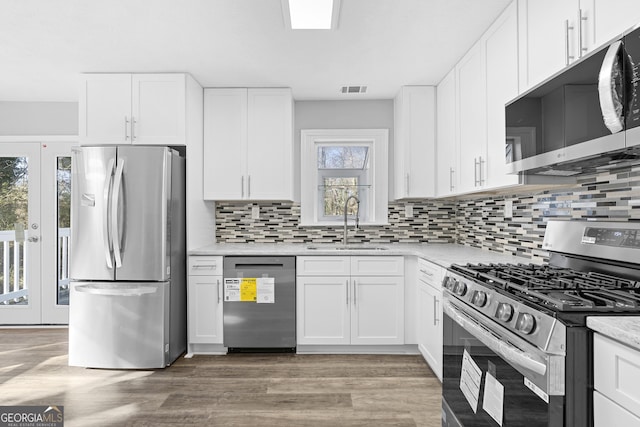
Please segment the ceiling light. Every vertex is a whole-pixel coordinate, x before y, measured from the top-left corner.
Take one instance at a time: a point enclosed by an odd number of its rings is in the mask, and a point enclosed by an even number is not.
[[[340,9],[340,0],[281,0],[285,26],[292,29],[337,29],[338,17]]]

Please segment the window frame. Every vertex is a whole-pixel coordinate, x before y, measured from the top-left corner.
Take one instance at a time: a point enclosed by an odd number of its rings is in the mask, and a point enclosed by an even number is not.
[[[366,185],[371,186],[366,197],[367,207],[366,211],[360,211],[360,225],[388,225],[388,129],[313,129],[301,131],[301,226],[342,226],[344,217],[325,217],[319,214],[323,198],[320,188],[320,179],[324,176],[333,176],[338,177],[347,173],[355,172],[348,176],[355,176],[359,173],[354,170],[345,169],[325,170],[323,174],[318,167],[318,145],[365,145],[369,146],[369,181]]]

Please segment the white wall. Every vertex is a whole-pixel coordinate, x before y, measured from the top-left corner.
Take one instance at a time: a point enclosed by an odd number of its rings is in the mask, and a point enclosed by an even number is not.
[[[300,155],[301,129],[363,129],[367,128],[382,129],[389,129],[389,188],[393,188],[393,156],[394,112],[393,100],[350,100],[346,101],[295,101],[294,135],[295,159],[294,179],[296,183],[300,183]],[[295,199],[300,201],[300,186],[296,185]]]
[[[0,135],[5,136],[50,135],[78,135],[78,103],[72,102],[14,102],[0,101]]]

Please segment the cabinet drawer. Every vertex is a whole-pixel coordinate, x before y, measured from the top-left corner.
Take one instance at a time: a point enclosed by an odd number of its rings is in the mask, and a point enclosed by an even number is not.
[[[640,417],[640,372],[640,352],[616,341],[596,333],[594,337],[594,388],[605,396],[631,412],[636,416]]]
[[[423,259],[419,258],[418,261],[418,269],[417,276],[419,280],[432,286],[435,288],[440,289],[443,276],[444,270],[443,268],[437,265]]]
[[[300,276],[350,276],[350,257],[346,256],[297,256],[297,269],[296,274]]]
[[[223,275],[223,256],[189,256],[188,261],[188,275],[202,276],[205,275]]]
[[[404,276],[404,257],[400,256],[355,256],[351,258],[351,276]]]
[[[606,427],[615,426],[636,427],[640,427],[640,418],[620,406],[597,391],[594,391],[593,395],[594,413],[594,427]]]

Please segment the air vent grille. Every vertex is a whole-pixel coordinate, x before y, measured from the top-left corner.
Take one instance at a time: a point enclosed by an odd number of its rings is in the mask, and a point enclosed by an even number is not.
[[[366,93],[367,89],[367,86],[343,86],[340,91],[341,93],[346,94],[359,94]]]

